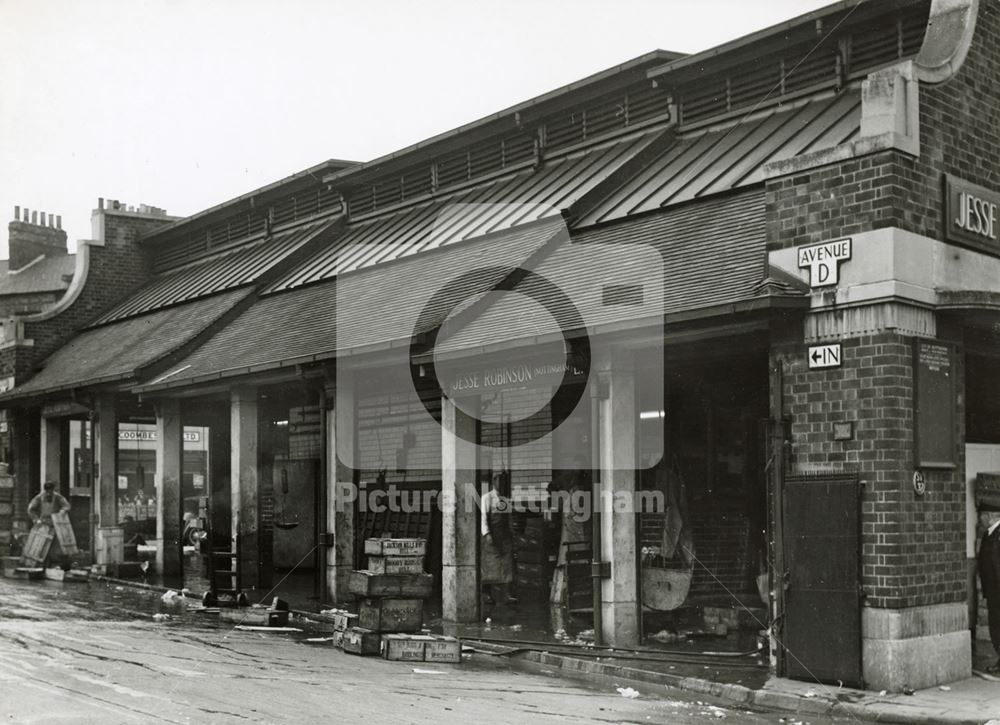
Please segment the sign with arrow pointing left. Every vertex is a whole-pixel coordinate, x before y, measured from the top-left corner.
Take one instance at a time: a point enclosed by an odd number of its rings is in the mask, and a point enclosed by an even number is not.
[[[833,368],[841,366],[841,343],[813,346],[808,348],[808,365],[809,369]]]

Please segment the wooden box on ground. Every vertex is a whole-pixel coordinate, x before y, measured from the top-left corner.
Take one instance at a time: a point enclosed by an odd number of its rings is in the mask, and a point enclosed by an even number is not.
[[[431,574],[378,574],[365,570],[351,572],[349,580],[349,590],[352,594],[363,597],[429,598],[432,592],[433,578]]]
[[[252,626],[283,627],[288,626],[289,610],[276,610],[259,607],[250,607],[228,608],[222,607],[219,612],[220,620],[240,624]]]
[[[376,574],[418,574],[424,572],[423,565],[424,558],[421,556],[379,556],[373,555],[368,557],[368,570]]]
[[[371,538],[365,540],[365,554],[371,556],[396,556],[423,557],[426,553],[426,539],[418,538],[385,538],[381,539]]]
[[[385,659],[397,661],[417,661],[443,664],[448,663],[456,664],[461,662],[461,645],[459,640],[451,637],[438,637],[427,635],[399,634],[387,634],[382,637],[382,654]]]
[[[345,631],[359,624],[359,614],[351,613],[345,610],[330,615],[333,621],[334,630],[341,632]]]
[[[433,638],[427,636],[417,635],[387,634],[382,637],[382,655],[385,660],[423,662],[425,658],[425,643]]]
[[[451,637],[435,637],[433,641],[425,643],[425,662],[450,663],[456,664],[461,662],[461,644],[458,639]]]
[[[419,632],[423,622],[423,601],[419,599],[367,598],[360,600],[359,609],[359,626],[379,632]]]
[[[50,567],[45,569],[45,578],[52,581],[75,582],[85,582],[89,581],[89,571],[85,569],[73,569],[65,570],[60,567]]]
[[[343,632],[343,642],[342,647],[345,652],[362,655],[374,655],[379,654],[381,643],[379,633],[360,627],[353,627]]]

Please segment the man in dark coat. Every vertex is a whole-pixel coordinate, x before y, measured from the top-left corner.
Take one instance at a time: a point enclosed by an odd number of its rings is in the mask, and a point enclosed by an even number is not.
[[[981,505],[979,516],[980,524],[984,533],[980,545],[977,561],[982,593],[987,601],[988,623],[991,642],[999,658],[1000,656],[1000,507]],[[995,673],[1000,671],[1000,660],[988,670]]]

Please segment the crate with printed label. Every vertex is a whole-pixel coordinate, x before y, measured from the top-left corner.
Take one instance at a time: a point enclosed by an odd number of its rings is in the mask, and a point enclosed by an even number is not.
[[[423,623],[423,601],[418,599],[372,598],[364,598],[359,601],[359,615],[358,622],[359,626],[379,632],[419,632]]]

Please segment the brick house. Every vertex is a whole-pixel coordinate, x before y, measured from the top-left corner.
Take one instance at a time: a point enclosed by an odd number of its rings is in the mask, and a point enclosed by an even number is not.
[[[586,468],[591,509],[606,498],[659,493],[669,510],[602,509],[579,547],[595,567],[567,568],[566,616],[615,647],[637,646],[662,629],[709,628],[735,651],[768,628],[773,671],[790,676],[898,690],[968,677],[975,608],[976,475],[1000,468],[998,340],[1000,158],[999,1],[926,0],[868,3],[844,1],[693,56],[657,51],[369,163],[329,162],[182,220],[102,213],[105,224],[125,224],[109,244],[105,283],[43,318],[27,318],[9,357],[0,357],[16,380],[0,402],[27,423],[18,461],[25,481],[53,475],[89,504],[95,554],[107,564],[122,555],[108,544],[122,524],[122,496],[142,487],[141,467],[122,458],[123,425],[154,445],[157,566],[167,576],[186,575],[179,521],[194,498],[216,545],[237,556],[239,589],[266,592],[276,571],[306,570],[326,601],[347,601],[346,573],[363,565],[363,538],[385,534],[426,536],[444,620],[475,623],[481,616],[479,498],[484,480],[502,474],[511,485],[517,590],[525,612],[548,610],[565,511],[543,511],[558,482]],[[207,440],[207,457],[195,471],[185,443],[189,428]],[[93,480],[82,486],[74,461],[88,461]]]

